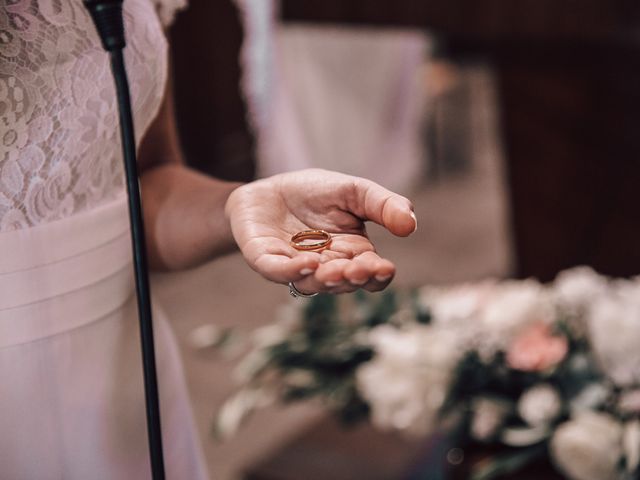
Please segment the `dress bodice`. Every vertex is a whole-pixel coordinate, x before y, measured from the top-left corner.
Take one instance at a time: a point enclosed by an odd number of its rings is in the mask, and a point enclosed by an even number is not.
[[[124,187],[117,107],[108,56],[102,49],[94,25],[80,0],[0,0],[0,231],[22,229],[60,219],[98,206],[117,196]],[[166,80],[167,46],[162,24],[169,21],[174,11],[185,0],[126,0],[124,5],[128,44],[125,55],[132,95],[134,119],[138,141],[151,123],[159,108]]]

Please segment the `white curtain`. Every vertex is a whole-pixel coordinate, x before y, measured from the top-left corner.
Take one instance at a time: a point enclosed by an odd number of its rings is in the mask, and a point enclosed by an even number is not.
[[[252,120],[259,139],[259,172],[261,176],[308,167],[320,167],[368,177],[394,190],[405,191],[419,180],[424,170],[426,160],[421,131],[425,110],[423,65],[430,49],[429,38],[420,31],[343,27],[325,27],[306,25],[279,25],[274,20],[277,16],[277,4],[263,0],[236,0],[243,12],[247,37],[243,51],[244,89],[249,100]]]

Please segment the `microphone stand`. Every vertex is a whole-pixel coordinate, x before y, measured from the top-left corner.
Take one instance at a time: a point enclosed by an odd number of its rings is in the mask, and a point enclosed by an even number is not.
[[[84,0],[85,6],[89,11],[99,33],[103,47],[110,54],[111,66],[115,82],[121,129],[121,136],[129,204],[129,211],[139,319],[145,395],[147,427],[152,475],[153,480],[165,480],[165,475],[160,418],[159,400],[153,331],[149,281],[145,237],[136,160],[136,147],[128,81],[124,61],[123,50],[126,45],[122,9],[123,0]]]

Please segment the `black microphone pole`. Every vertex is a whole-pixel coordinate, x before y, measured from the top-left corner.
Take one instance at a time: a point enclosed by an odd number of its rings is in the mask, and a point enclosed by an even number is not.
[[[122,9],[123,0],[84,0],[85,5],[91,14],[103,46],[110,54],[112,71],[115,82],[121,128],[121,135],[129,203],[129,210],[139,318],[144,380],[148,436],[153,480],[164,480],[165,476],[161,430],[156,366],[146,248],[136,158],[136,147],[128,81],[124,63],[123,50],[126,45]]]

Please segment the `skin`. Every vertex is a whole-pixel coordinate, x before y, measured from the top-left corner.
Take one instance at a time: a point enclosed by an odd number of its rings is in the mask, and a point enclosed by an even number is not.
[[[177,138],[171,96],[167,94],[157,117],[143,139],[139,154],[141,185],[150,264],[154,269],[175,270],[196,266],[239,247],[249,266],[269,280],[284,284],[293,281],[299,290],[306,293],[317,292],[345,293],[361,288],[375,292],[386,287],[396,273],[392,262],[379,256],[366,234],[365,221],[374,221],[399,237],[409,236],[418,226],[409,200],[365,179],[319,169],[309,169],[278,175],[246,184],[221,181],[196,172],[184,165]],[[299,251],[290,246],[289,239],[298,231],[318,228],[330,232],[333,237],[329,248],[319,253]]]

